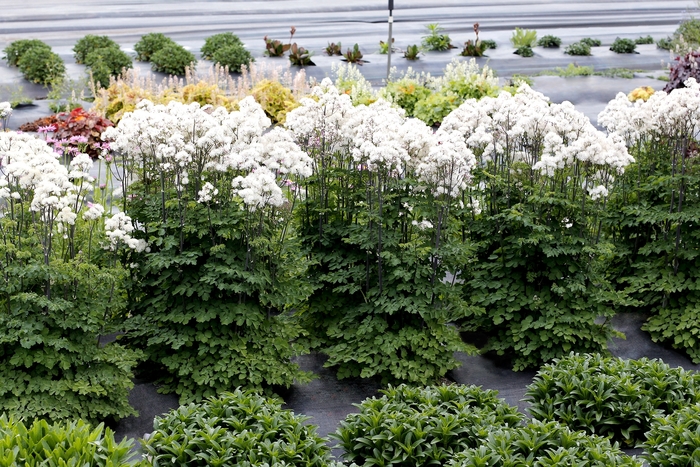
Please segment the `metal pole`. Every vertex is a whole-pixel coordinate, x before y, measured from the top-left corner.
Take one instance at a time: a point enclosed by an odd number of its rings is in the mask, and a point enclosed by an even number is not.
[[[389,14],[388,23],[389,27],[388,46],[388,50],[387,73],[387,83],[390,75],[391,64],[392,44],[392,36],[393,16],[392,11],[393,13],[393,0],[389,0]]]

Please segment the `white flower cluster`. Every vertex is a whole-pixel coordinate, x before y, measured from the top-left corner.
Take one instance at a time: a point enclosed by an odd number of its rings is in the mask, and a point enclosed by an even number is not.
[[[122,212],[118,212],[110,218],[105,219],[105,234],[109,240],[108,249],[113,251],[117,249],[121,243],[138,252],[149,251],[148,243],[142,239],[136,239],[131,236],[135,229],[129,216]]]
[[[10,117],[12,113],[12,108],[10,103],[8,102],[0,102],[0,120],[2,120],[6,119]]]
[[[202,177],[202,171],[231,172],[238,175],[233,181],[234,194],[239,195],[250,209],[283,205],[285,198],[282,186],[290,176],[308,176],[311,172],[311,159],[301,150],[288,130],[277,128],[267,131],[272,123],[251,96],[239,102],[239,110],[229,113],[223,108],[200,107],[198,103],[182,104],[174,101],[165,106],[142,101],[134,112],[126,114],[117,126],[109,129],[103,134],[103,138],[112,142],[111,147],[130,158],[137,164],[146,161],[142,168],[150,178],[162,175],[180,191],[186,190],[191,174]],[[220,190],[208,182],[200,190],[191,192],[192,197],[201,203],[211,202]]]

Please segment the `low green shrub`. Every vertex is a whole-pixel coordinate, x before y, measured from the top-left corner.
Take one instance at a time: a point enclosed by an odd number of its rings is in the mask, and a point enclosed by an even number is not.
[[[697,465],[699,460],[698,453],[700,453],[700,403],[683,408],[665,417],[658,417],[654,420],[643,444],[645,452],[646,461],[650,467],[668,467]]]
[[[228,68],[230,72],[240,73],[243,66],[247,66],[255,60],[248,50],[240,43],[222,47],[214,51],[211,56],[211,60],[220,65]]]
[[[205,39],[205,43],[200,50],[203,59],[208,60],[212,60],[216,51],[225,48],[233,46],[243,46],[243,44],[239,37],[230,32],[216,34]]]
[[[151,55],[150,59],[153,71],[162,72],[171,75],[184,75],[186,68],[197,63],[193,54],[180,45],[175,43],[165,44],[165,46]],[[232,57],[219,57],[222,58],[233,58]]]
[[[561,40],[559,37],[551,35],[545,35],[537,41],[537,45],[542,47],[549,48],[557,48],[561,46]]]
[[[413,113],[415,117],[421,120],[430,126],[438,125],[448,115],[462,103],[456,95],[440,93],[435,92],[419,100],[415,103]]]
[[[532,57],[534,56],[534,52],[530,46],[521,46],[515,50],[514,54],[520,55],[522,57]]]
[[[405,77],[396,81],[389,81],[386,86],[381,92],[381,96],[397,105],[406,111],[406,115],[410,117],[415,116],[415,107],[417,102],[426,98],[431,95],[432,91],[415,79],[409,77]]]
[[[497,48],[497,44],[496,41],[488,39],[486,40],[482,40],[482,48],[483,46],[484,50],[491,49],[495,49]]]
[[[42,41],[37,39],[31,39],[27,40],[18,40],[11,43],[3,50],[4,54],[3,58],[8,64],[8,66],[18,66],[18,63],[24,53],[33,48],[42,48],[47,50],[51,50],[50,46]]]
[[[426,24],[426,27],[428,34],[423,37],[422,44],[425,49],[429,51],[445,51],[453,48],[450,37],[446,34],[441,33],[445,30],[437,23]]]
[[[687,20],[683,21],[676,30],[673,35],[674,41],[674,45],[682,45],[681,42],[685,43],[688,47],[689,45],[691,49],[700,45],[700,19],[692,17]]]
[[[3,414],[0,418],[0,465],[7,466],[37,467],[52,466],[107,467],[126,467],[146,464],[129,461],[133,456],[131,449],[133,441],[125,438],[120,443],[116,442],[112,431],[101,424],[94,429],[81,420],[64,423],[55,423],[50,425],[44,420],[37,420],[27,427],[21,420],[16,420]]]
[[[634,40],[625,38],[621,38],[617,37],[613,43],[610,48],[611,51],[622,54],[627,54],[636,53],[636,44]]]
[[[597,354],[572,354],[542,367],[527,390],[525,398],[531,405],[529,411],[535,419],[546,421],[559,421],[572,429],[602,436],[607,436],[628,446],[632,446],[643,441],[645,432],[650,429],[654,417],[670,413],[700,401],[700,375],[680,368],[673,368],[658,360],[627,360],[602,356]]]
[[[110,77],[118,77],[124,69],[131,69],[133,65],[131,57],[123,51],[117,46],[110,46],[94,49],[85,56],[84,62],[89,68],[92,74],[93,81],[100,86],[105,88],[109,86]]]
[[[100,36],[88,34],[77,41],[73,48],[76,63],[81,64],[86,64],[86,57],[92,52],[98,49],[109,47],[113,47],[119,49],[119,45],[107,36]]]
[[[598,47],[602,45],[602,43],[599,39],[587,37],[588,38],[584,38],[579,41],[581,43],[586,44],[590,47]]]
[[[17,63],[20,70],[26,79],[32,82],[45,85],[49,85],[52,82],[63,77],[65,73],[65,65],[60,56],[48,48],[40,47],[34,47],[25,51],[21,56]]]
[[[349,414],[332,436],[344,450],[343,456],[348,463],[360,466],[399,466],[444,465],[457,453],[469,448],[477,448],[489,432],[496,428],[518,425],[524,417],[515,409],[497,397],[497,391],[485,390],[475,386],[446,385],[417,388],[402,385],[381,391],[384,395],[380,398],[368,398],[359,405],[360,413]]]
[[[608,467],[642,467],[642,462],[624,454],[616,443],[612,445],[607,439],[571,430],[567,427],[555,422],[542,423],[536,420],[523,427],[500,427],[489,432],[480,445],[456,454],[449,467],[543,467],[547,466]]]
[[[566,47],[564,53],[569,55],[578,56],[591,56],[591,46],[587,43],[581,41],[579,42],[573,43]]]
[[[667,38],[662,38],[660,39],[656,42],[657,48],[664,50],[670,50],[674,47],[674,43],[672,38],[670,37],[665,37]]]
[[[194,467],[225,466],[239,465],[244,466],[289,466],[323,467],[335,465],[325,440],[316,434],[316,427],[303,423],[309,418],[281,408],[280,401],[263,397],[253,392],[237,390],[207,399],[202,403],[183,406],[155,419],[153,432],[144,445],[144,450],[153,466],[176,465]]]
[[[646,36],[641,36],[638,38],[634,40],[635,44],[639,45],[654,44],[654,40],[652,36],[648,35]]]
[[[511,36],[510,41],[514,48],[518,49],[522,47],[534,47],[537,43],[537,34],[536,30],[531,30],[523,29],[516,27]]]
[[[161,33],[150,33],[141,37],[141,39],[133,46],[137,54],[137,60],[142,61],[150,61],[152,56],[157,52],[166,46],[175,44],[175,42],[170,38]]]

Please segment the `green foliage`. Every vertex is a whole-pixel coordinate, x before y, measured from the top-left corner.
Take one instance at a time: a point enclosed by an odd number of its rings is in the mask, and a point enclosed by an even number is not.
[[[650,44],[654,44],[654,40],[652,36],[648,35],[649,36],[640,36],[639,38],[635,39],[635,44],[640,45]]]
[[[464,386],[456,384],[415,388],[403,385],[380,391],[384,394],[381,398],[370,398],[357,405],[361,412],[349,414],[331,437],[337,439],[344,452],[343,456],[347,462],[360,466],[395,466],[446,465],[458,452],[479,446],[488,433],[497,428],[517,425],[524,417],[514,408],[497,398],[497,391],[485,390],[475,386]]]
[[[510,41],[514,48],[518,49],[524,47],[534,47],[537,43],[537,34],[536,30],[531,30],[523,29],[516,27],[511,36]]]
[[[678,45],[682,50],[680,51],[686,53],[696,48],[700,45],[700,19],[692,17],[681,23],[674,33],[673,36],[674,49]]]
[[[324,51],[328,56],[332,56],[336,55],[341,56],[342,54],[342,49],[341,42],[335,43],[329,42]]]
[[[644,440],[644,434],[651,428],[654,417],[670,413],[700,401],[700,375],[670,366],[658,360],[628,360],[597,355],[571,355],[541,368],[526,392],[526,400],[532,404],[528,410],[535,419],[546,421],[557,420],[572,429],[611,438],[632,447]]]
[[[545,70],[539,73],[539,75],[548,76],[573,77],[576,76],[589,76],[594,74],[594,68],[591,66],[580,66],[573,63],[569,63],[566,68],[557,67],[553,70]]]
[[[418,45],[409,45],[404,53],[404,57],[408,60],[415,60],[419,59],[419,55],[421,51]]]
[[[363,55],[359,48],[359,44],[355,43],[352,49],[347,49],[347,52],[343,56],[345,60],[349,63],[356,63],[360,64],[364,63],[363,59]]]
[[[426,98],[431,94],[431,90],[429,89],[418,80],[410,77],[405,77],[395,81],[389,81],[386,86],[381,92],[383,97],[386,98],[406,111],[406,115],[411,117],[415,116],[414,111],[417,102]]]
[[[566,466],[589,467],[642,467],[642,462],[625,455],[616,444],[611,445],[607,439],[574,431],[555,422],[544,423],[535,420],[525,426],[501,427],[489,431],[480,445],[456,454],[449,467],[507,467],[511,466],[526,467]]]
[[[324,439],[316,435],[316,427],[303,423],[309,418],[281,408],[280,401],[266,398],[252,392],[237,389],[208,399],[200,403],[183,406],[155,419],[153,433],[144,444],[144,450],[151,465],[185,465],[193,467],[211,467],[237,465],[244,466],[249,465],[327,467],[336,466]]]
[[[564,53],[569,55],[578,56],[591,56],[591,46],[587,43],[583,41],[572,43],[566,47]]]
[[[58,79],[62,79],[65,73],[65,64],[58,54],[51,51],[51,49],[42,47],[32,47],[24,52],[19,59],[17,63],[20,70],[26,79],[32,82],[40,84],[47,85]]]
[[[587,37],[580,40],[579,42],[587,45],[590,47],[598,47],[602,45],[602,43],[599,39]]]
[[[290,89],[287,88],[277,81],[265,80],[261,80],[250,92],[257,102],[261,105],[267,116],[271,119],[273,123],[284,123],[287,113],[298,106],[298,102],[295,99]]]
[[[495,49],[497,48],[497,44],[496,41],[486,39],[488,40],[482,40],[482,45],[484,48],[484,50],[491,49]]]
[[[637,53],[636,50],[636,44],[634,40],[625,38],[621,38],[617,37],[613,43],[610,48],[610,50],[616,53],[625,54]]]
[[[196,62],[194,55],[179,44],[174,43],[170,43],[155,52],[149,57],[154,71],[162,72],[171,75],[184,75],[187,67],[193,66]]]
[[[313,53],[302,47],[298,47],[296,43],[294,43],[291,45],[289,58],[292,65],[299,66],[304,66],[315,65],[311,59]]]
[[[662,416],[655,418],[643,444],[645,452],[645,459],[650,467],[668,467],[696,465],[698,461],[698,453],[700,453],[700,404],[695,404],[678,410],[664,417]]]
[[[97,49],[112,47],[119,49],[119,45],[107,36],[99,36],[88,34],[77,41],[73,48],[76,63],[81,64],[89,64],[85,61],[88,54]]]
[[[522,57],[532,57],[534,56],[534,52],[530,46],[520,46],[522,47],[518,47],[515,51],[514,54],[520,55]]]
[[[42,49],[51,50],[50,46],[42,41],[37,39],[32,39],[26,40],[18,40],[11,43],[3,50],[4,54],[2,58],[8,62],[8,66],[18,66],[18,63],[22,56],[29,50],[37,47]]]
[[[203,59],[215,61],[214,56],[217,50],[235,46],[242,47],[243,45],[239,37],[230,32],[216,34],[206,38],[204,44],[200,50]]]
[[[561,40],[559,37],[551,35],[546,35],[537,40],[537,45],[542,47],[549,48],[557,48],[561,46]]]
[[[35,420],[29,427],[21,421],[2,414],[0,418],[0,465],[7,466],[37,467],[50,466],[111,467],[130,467],[141,464],[145,467],[145,463],[130,461],[133,455],[130,451],[134,441],[125,438],[122,442],[117,443],[111,430],[100,424],[94,429],[81,420],[49,425],[45,420]]]
[[[280,57],[284,55],[291,47],[291,43],[284,44],[278,40],[273,40],[265,36],[264,39],[266,47],[265,55],[272,57]]]
[[[109,86],[110,81],[110,77],[118,77],[125,69],[129,69],[133,67],[131,56],[128,55],[117,46],[109,46],[102,48],[97,48],[89,52],[84,58],[84,62],[88,67],[92,75],[93,81],[100,86],[105,88]]]
[[[438,23],[432,23],[425,26],[426,27],[428,34],[423,36],[422,45],[427,51],[445,51],[453,48],[449,35],[443,34],[444,28],[440,27]]]
[[[673,49],[674,45],[673,40],[670,36],[668,37],[659,39],[656,43],[657,44],[657,48],[664,50],[669,50]]]
[[[457,96],[453,94],[435,92],[430,94],[419,100],[414,105],[413,115],[424,122],[429,126],[433,126],[440,123],[448,115],[462,103],[462,100]]]
[[[148,33],[142,37],[133,47],[137,54],[137,60],[142,61],[151,61],[152,56],[157,52],[166,46],[175,44],[175,42],[170,38],[161,33]]]
[[[214,50],[211,55],[211,60],[220,65],[228,68],[230,72],[240,73],[243,66],[248,67],[250,63],[255,61],[250,52],[240,43],[236,44],[223,46]]]
[[[595,72],[595,76],[602,76],[616,78],[630,79],[634,78],[637,73],[641,73],[645,70],[638,69],[618,68],[611,68]]]
[[[382,54],[388,54],[389,52],[389,42],[385,43],[385,42],[380,40],[379,45],[379,53]],[[396,51],[395,50],[393,45],[395,41],[393,37],[391,41],[392,47],[392,52]]]

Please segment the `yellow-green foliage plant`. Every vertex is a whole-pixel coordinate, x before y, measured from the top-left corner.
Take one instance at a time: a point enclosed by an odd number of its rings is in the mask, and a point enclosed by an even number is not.
[[[277,81],[263,80],[256,85],[251,91],[251,94],[254,98],[263,108],[267,116],[271,119],[273,123],[284,123],[287,113],[299,105],[295,99],[291,90],[287,88]]]

